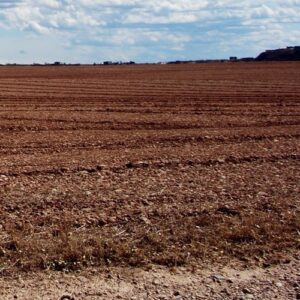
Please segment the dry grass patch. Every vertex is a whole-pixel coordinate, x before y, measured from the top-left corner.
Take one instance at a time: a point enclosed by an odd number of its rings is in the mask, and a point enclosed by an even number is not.
[[[89,266],[144,266],[150,264],[157,264],[171,266],[187,265],[200,262],[209,263],[223,263],[233,258],[249,263],[267,264],[277,262],[286,251],[300,250],[300,240],[299,236],[300,226],[300,215],[289,210],[287,205],[280,203],[274,205],[272,211],[234,209],[238,214],[227,214],[229,210],[219,209],[211,211],[206,210],[195,212],[193,216],[179,215],[161,219],[150,219],[151,225],[140,222],[129,223],[121,227],[111,226],[106,226],[90,229],[77,229],[72,222],[67,222],[49,233],[35,234],[23,228],[10,228],[9,234],[10,239],[0,244],[0,260],[3,272],[9,272],[15,269],[19,269],[24,271],[41,269],[66,270],[74,270]]]

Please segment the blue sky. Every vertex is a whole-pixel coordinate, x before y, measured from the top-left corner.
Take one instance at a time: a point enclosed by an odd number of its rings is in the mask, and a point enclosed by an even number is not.
[[[255,56],[265,49],[283,47],[290,45],[300,45],[300,0],[243,0],[239,1],[227,0],[208,1],[204,0],[63,0],[0,0],[0,63],[17,62],[22,63],[63,61],[74,63],[78,62],[85,63],[100,62],[104,60],[133,60],[139,62],[147,62],[166,61],[178,59],[202,59]]]

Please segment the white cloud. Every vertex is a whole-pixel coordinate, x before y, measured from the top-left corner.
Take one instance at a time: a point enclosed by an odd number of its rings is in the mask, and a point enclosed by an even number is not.
[[[0,27],[21,31],[25,35],[36,34],[44,36],[55,37],[62,47],[69,44],[69,52],[72,47],[91,53],[85,49],[93,49],[94,54],[102,48],[111,46],[119,56],[121,52],[116,48],[121,49],[126,57],[130,54],[140,55],[147,52],[151,53],[151,58],[156,53],[157,57],[168,56],[167,50],[182,51],[182,55],[196,55],[197,49],[204,45],[213,49],[218,49],[220,56],[229,54],[230,45],[240,45],[241,52],[246,50],[257,51],[262,47],[275,44],[282,45],[289,42],[299,43],[299,33],[300,0],[218,0],[212,1],[202,0],[58,0],[9,0],[0,2]],[[212,51],[205,50],[197,52],[211,55]]]

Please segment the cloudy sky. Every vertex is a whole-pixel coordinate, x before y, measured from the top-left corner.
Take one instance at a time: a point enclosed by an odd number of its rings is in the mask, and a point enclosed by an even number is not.
[[[106,60],[134,60],[138,62],[153,61],[165,61],[179,59],[201,59],[226,58],[232,55],[240,57],[249,56],[255,56],[264,49],[281,47],[300,44],[300,0],[140,0],[0,0],[0,63],[13,62],[25,63],[38,62],[42,63],[57,61],[91,63]]]

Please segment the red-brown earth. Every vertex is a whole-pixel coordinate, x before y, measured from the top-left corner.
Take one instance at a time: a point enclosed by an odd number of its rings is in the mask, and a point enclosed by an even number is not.
[[[82,272],[93,268],[100,271],[109,268],[147,268],[157,266],[177,268],[181,266],[193,270],[213,265],[224,267],[233,263],[247,268],[280,266],[283,262],[299,260],[300,236],[299,170],[300,146],[300,63],[238,63],[163,65],[52,67],[0,67],[0,272],[5,278],[51,271]]]

